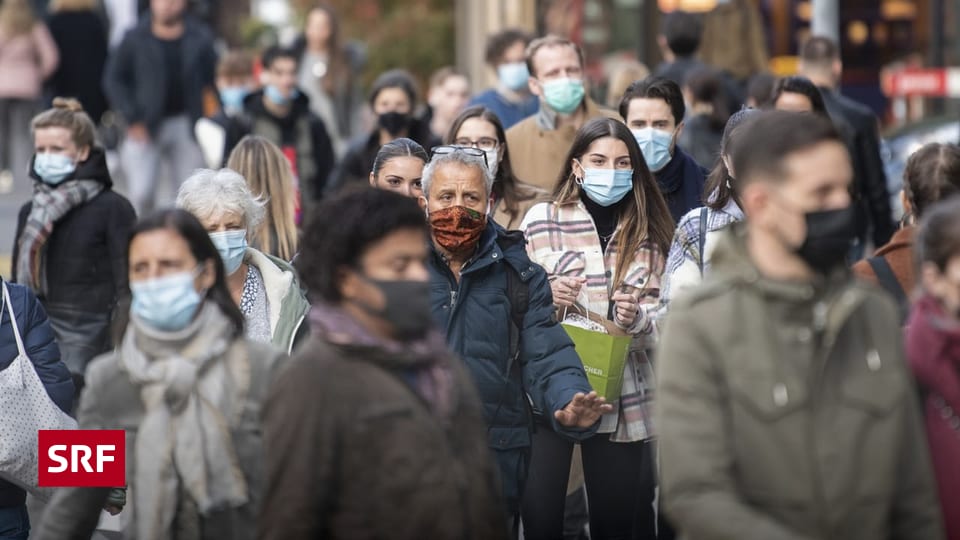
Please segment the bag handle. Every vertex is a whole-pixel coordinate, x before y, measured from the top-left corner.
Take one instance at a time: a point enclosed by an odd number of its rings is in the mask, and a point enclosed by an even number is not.
[[[582,307],[576,302],[568,307],[573,307],[577,311],[581,313],[585,317],[589,318],[588,306],[589,304],[589,297],[587,294],[586,301]],[[568,306],[564,306],[561,315],[561,322],[565,321],[567,317],[567,312]],[[586,283],[584,284],[578,293],[577,299],[579,302],[581,295],[585,294]]]
[[[22,340],[13,309],[6,281],[2,281],[2,291],[3,301],[6,305],[10,318],[18,350],[19,355],[25,357],[27,356]]]

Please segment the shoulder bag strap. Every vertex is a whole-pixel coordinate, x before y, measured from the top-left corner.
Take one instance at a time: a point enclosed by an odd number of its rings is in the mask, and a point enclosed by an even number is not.
[[[877,277],[881,287],[893,296],[897,303],[901,313],[901,321],[905,320],[905,315],[906,309],[909,303],[906,293],[893,271],[887,260],[881,256],[877,256],[866,259]]]
[[[707,231],[707,225],[708,209],[705,205],[700,211],[699,232],[698,244],[699,250],[699,259],[698,264],[701,278],[703,277],[705,261],[705,242]]]
[[[11,322],[13,331],[17,346],[19,355],[25,357],[27,356],[26,352],[14,313],[7,285],[5,281],[2,284],[2,292],[3,302],[7,307]]]

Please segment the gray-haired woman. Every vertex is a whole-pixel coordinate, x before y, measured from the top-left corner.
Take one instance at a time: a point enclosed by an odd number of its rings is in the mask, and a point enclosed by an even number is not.
[[[182,185],[178,193],[176,205],[196,216],[207,230],[224,263],[230,293],[246,319],[247,338],[271,344],[290,354],[298,342],[308,334],[304,321],[310,306],[292,267],[289,263],[248,246],[249,231],[255,230],[264,217],[264,202],[253,196],[244,177],[232,170],[224,168],[219,170],[201,169],[194,172]]]

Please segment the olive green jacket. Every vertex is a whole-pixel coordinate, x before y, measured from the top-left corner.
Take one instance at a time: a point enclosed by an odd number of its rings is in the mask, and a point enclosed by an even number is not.
[[[902,354],[900,326],[895,305],[877,290],[856,282],[844,271],[811,284],[777,281],[762,277],[748,256],[743,224],[736,224],[725,234],[715,252],[711,275],[705,284],[673,302],[665,324],[659,355],[660,376],[655,418],[660,436],[661,487],[665,510],[683,539],[830,540],[943,539],[943,532],[917,400]]]

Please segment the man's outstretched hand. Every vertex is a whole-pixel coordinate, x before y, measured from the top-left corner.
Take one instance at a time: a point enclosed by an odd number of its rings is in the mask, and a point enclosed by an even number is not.
[[[576,428],[585,429],[590,427],[599,420],[602,415],[613,411],[612,405],[606,403],[605,398],[598,396],[594,390],[588,394],[576,393],[570,402],[562,409],[555,412],[555,418],[562,426]]]

